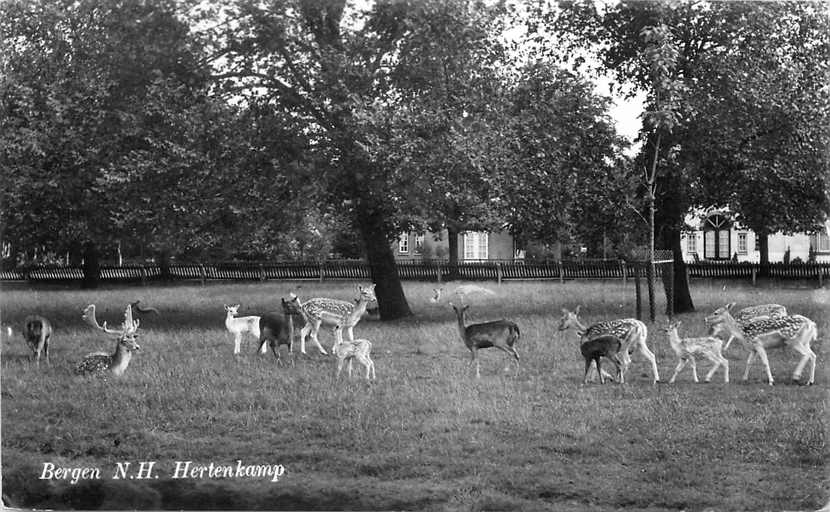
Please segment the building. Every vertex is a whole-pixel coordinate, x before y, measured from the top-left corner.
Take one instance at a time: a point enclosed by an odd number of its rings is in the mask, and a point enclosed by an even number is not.
[[[478,232],[471,231],[459,233],[458,238],[459,261],[506,260],[523,259],[523,251],[517,251],[515,246],[513,237],[506,231],[494,232]],[[413,232],[403,233],[393,245],[394,258],[399,261],[418,261],[435,259],[442,260],[448,259],[449,247],[447,230],[443,230],[440,234],[430,233],[417,233]]]
[[[732,214],[726,210],[716,210],[702,214],[687,217],[687,224],[697,228],[686,232],[681,236],[681,246],[685,261],[690,262],[698,260],[736,260],[742,262],[760,262],[760,244],[757,236],[753,231],[743,227],[733,219]],[[768,239],[769,262],[777,262],[799,260],[807,262],[813,254],[815,261],[830,261],[830,220],[825,223],[823,230],[813,234],[799,233],[788,235],[777,233],[770,235]]]

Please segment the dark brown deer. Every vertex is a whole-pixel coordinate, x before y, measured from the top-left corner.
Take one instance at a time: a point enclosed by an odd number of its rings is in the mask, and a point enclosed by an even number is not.
[[[268,341],[271,349],[278,362],[281,363],[280,346],[287,346],[293,364],[292,349],[293,337],[291,325],[290,315],[283,316],[282,314],[275,312],[270,313],[266,313],[260,316],[259,323],[260,340],[258,349],[259,353],[263,351],[265,342]]]
[[[615,365],[619,383],[623,384],[623,376],[625,365],[619,356],[619,354],[623,345],[623,341],[615,335],[605,334],[582,343],[580,347],[581,352],[585,360],[585,371],[583,384],[588,384],[588,378],[592,361],[595,362],[601,385],[604,384],[604,376],[600,364],[600,358],[605,357],[612,361]]]
[[[47,363],[49,363],[49,342],[53,333],[52,325],[45,317],[38,315],[32,315],[25,318],[23,334],[27,344],[33,352],[38,368],[42,352],[44,353]]]
[[[459,332],[466,347],[470,350],[472,358],[469,365],[476,364],[476,377],[480,379],[480,368],[477,356],[477,350],[491,347],[495,347],[511,355],[515,358],[518,372],[520,358],[514,346],[519,339],[520,333],[517,323],[507,320],[499,320],[469,325],[465,325],[465,313],[469,305],[458,307],[450,303],[456,313]]]

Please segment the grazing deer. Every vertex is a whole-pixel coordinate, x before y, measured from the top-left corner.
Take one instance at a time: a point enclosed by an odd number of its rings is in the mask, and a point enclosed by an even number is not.
[[[739,341],[749,351],[743,380],[747,381],[751,364],[756,354],[761,360],[766,370],[769,386],[774,384],[766,350],[770,348],[790,346],[802,356],[793,373],[793,380],[799,383],[804,368],[808,361],[811,363],[810,375],[806,384],[811,386],[814,382],[817,355],[812,350],[810,346],[817,338],[817,328],[815,322],[801,315],[796,315],[756,320],[742,327],[729,311],[735,304],[733,302],[719,308],[706,318],[706,323],[717,327]]]
[[[734,317],[742,328],[754,321],[759,320],[788,316],[787,310],[784,306],[776,304],[767,304],[763,305],[752,306],[741,309]],[[718,324],[710,326],[710,335],[718,335],[722,333],[722,324]],[[730,335],[727,340],[723,348],[724,351],[728,349],[735,336]]]
[[[659,375],[655,355],[649,349],[646,343],[647,337],[647,329],[644,323],[638,320],[630,318],[599,322],[586,328],[578,319],[580,305],[572,312],[564,308],[562,310],[563,315],[560,320],[558,330],[564,331],[570,328],[574,328],[582,340],[587,341],[608,334],[613,335],[623,340],[624,345],[621,354],[626,372],[630,362],[630,353],[636,346],[651,364],[653,375],[653,384],[659,383]]]
[[[105,375],[110,374],[120,378],[126,370],[131,360],[134,351],[138,351],[140,347],[136,342],[139,321],[132,318],[132,309],[130,305],[126,305],[124,321],[121,329],[109,329],[106,323],[99,325],[95,316],[95,304],[90,304],[85,308],[82,318],[85,322],[96,329],[117,336],[116,348],[114,353],[98,352],[89,354],[77,365],[75,372],[82,375]]]
[[[38,368],[42,351],[45,355],[47,365],[49,362],[49,342],[53,333],[53,329],[49,321],[42,316],[38,315],[27,316],[24,322],[24,326],[23,335],[27,344],[33,352]]]
[[[705,382],[709,382],[719,367],[724,367],[724,382],[729,383],[729,367],[728,362],[722,355],[723,342],[719,338],[711,336],[692,338],[679,338],[678,329],[682,322],[678,320],[667,324],[662,330],[668,335],[670,344],[678,359],[678,363],[669,383],[674,383],[677,376],[687,362],[691,364],[694,383],[699,382],[696,367],[695,355],[702,355],[715,364],[706,375]]]
[[[601,357],[605,357],[612,361],[616,368],[617,379],[620,384],[624,383],[624,370],[625,365],[618,355],[624,343],[615,335],[608,334],[596,337],[581,343],[580,350],[585,361],[585,371],[583,384],[588,384],[588,378],[591,368],[591,363],[595,362],[601,385],[605,383],[602,369],[600,363]]]
[[[460,308],[450,303],[456,315],[459,333],[465,345],[471,352],[471,360],[469,365],[476,364],[476,377],[480,379],[480,367],[477,355],[477,350],[491,347],[495,347],[513,356],[516,361],[516,369],[518,374],[520,358],[514,346],[519,339],[520,333],[517,323],[503,319],[489,322],[465,325],[465,314],[470,305],[462,305]]]
[[[301,331],[300,351],[305,355],[305,340],[309,333],[322,354],[328,355],[319,342],[318,333],[321,325],[333,326],[339,323],[350,341],[354,339],[353,329],[360,320],[366,311],[368,303],[376,300],[374,290],[376,285],[372,284],[367,287],[358,284],[357,290],[359,295],[356,303],[347,301],[327,298],[313,298],[301,304],[300,308],[304,313],[306,324]],[[292,294],[292,300],[297,297]]]
[[[240,304],[229,306],[224,304],[224,309],[226,312],[225,326],[234,338],[234,355],[239,354],[242,336],[246,332],[250,333],[259,340],[261,340],[261,334],[259,328],[260,317],[256,316],[236,317]],[[267,350],[265,346],[261,345],[260,349],[262,354]]]
[[[332,353],[336,356],[338,360],[336,378],[340,375],[344,362],[348,361],[348,377],[351,378],[353,360],[356,360],[365,367],[367,381],[376,378],[374,364],[370,356],[372,345],[370,341],[366,339],[361,339],[344,341],[342,335],[342,326],[336,323],[333,328],[334,329],[335,343],[332,349]]]
[[[265,353],[265,342],[269,340],[269,345],[278,362],[281,363],[280,347],[284,345],[288,347],[289,355],[292,355],[291,346],[293,341],[290,323],[290,316],[284,316],[278,313],[266,313],[259,318],[259,330],[260,334],[259,347],[259,353]],[[291,360],[293,364],[293,356]]]

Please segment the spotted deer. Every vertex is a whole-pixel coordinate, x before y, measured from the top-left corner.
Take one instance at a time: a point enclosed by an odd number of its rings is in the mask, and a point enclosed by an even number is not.
[[[766,304],[743,308],[734,315],[735,320],[743,327],[754,321],[788,316],[787,310],[784,306],[776,304]],[[722,333],[722,324],[710,325],[710,335],[715,336]],[[730,335],[727,340],[723,348],[724,351],[728,349],[735,336]]]
[[[328,298],[313,298],[300,304],[306,324],[302,329],[300,335],[300,351],[305,355],[305,339],[309,334],[322,354],[327,355],[326,351],[321,345],[318,338],[319,329],[322,325],[333,327],[339,323],[349,340],[354,340],[353,329],[361,319],[366,311],[368,303],[376,301],[374,290],[376,285],[372,284],[366,287],[358,285],[357,290],[359,295],[357,302],[353,302]],[[293,293],[291,299],[300,301]]]
[[[336,323],[333,328],[335,339],[335,343],[332,349],[332,354],[336,356],[338,361],[337,367],[336,378],[340,375],[344,363],[348,360],[348,375],[351,379],[353,360],[357,360],[365,368],[367,381],[376,378],[374,364],[371,358],[372,343],[366,339],[361,339],[344,341],[342,335],[342,326]]]
[[[471,360],[468,366],[476,363],[476,377],[480,379],[480,367],[476,352],[480,349],[494,347],[499,349],[514,357],[516,362],[516,370],[518,374],[520,356],[514,346],[519,339],[520,333],[518,325],[511,321],[502,319],[488,322],[466,325],[465,314],[470,305],[456,306],[450,303],[456,314],[458,330],[463,342],[471,353]]]
[[[608,334],[621,338],[624,344],[623,349],[620,353],[625,372],[630,364],[630,354],[636,347],[651,364],[654,384],[659,383],[659,375],[655,356],[646,344],[647,336],[647,329],[645,324],[638,320],[630,318],[605,321],[586,327],[581,323],[578,317],[580,305],[572,312],[562,307],[562,315],[558,327],[559,332],[573,327],[584,342]]]
[[[76,373],[82,375],[95,375],[99,376],[111,374],[116,377],[121,377],[126,370],[131,360],[134,351],[138,351],[140,347],[136,342],[139,320],[133,320],[131,306],[127,304],[123,323],[121,329],[108,329],[106,322],[99,326],[95,313],[95,304],[90,304],[84,310],[82,318],[89,325],[97,329],[117,337],[116,348],[113,354],[102,352],[91,353],[84,357],[75,369]]]
[[[691,364],[694,383],[699,381],[696,366],[695,355],[701,355],[715,363],[706,376],[705,382],[710,382],[712,377],[719,367],[724,367],[724,382],[729,383],[729,367],[728,362],[722,355],[723,342],[719,338],[712,336],[689,338],[679,338],[678,329],[682,322],[678,320],[667,324],[662,330],[668,335],[670,345],[678,358],[678,363],[669,383],[674,383],[677,376],[687,363]]]
[[[44,353],[47,364],[49,364],[49,343],[53,333],[53,329],[50,322],[45,317],[38,315],[32,315],[25,318],[23,334],[25,341],[32,351],[36,361],[38,368],[42,352]]]
[[[735,303],[730,303],[717,309],[705,319],[708,325],[717,325],[719,329],[738,340],[749,351],[743,381],[748,380],[751,363],[757,354],[765,367],[769,386],[774,384],[766,350],[770,348],[790,346],[802,356],[793,373],[793,380],[799,383],[804,368],[809,360],[811,364],[810,375],[806,384],[811,386],[814,382],[817,355],[812,350],[810,346],[817,338],[817,328],[815,322],[801,315],[795,315],[757,320],[742,326],[729,312]]]

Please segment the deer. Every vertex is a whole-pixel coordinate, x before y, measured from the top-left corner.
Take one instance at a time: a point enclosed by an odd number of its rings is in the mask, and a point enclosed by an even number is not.
[[[520,337],[520,331],[518,325],[511,321],[503,319],[494,321],[466,325],[465,313],[469,309],[469,305],[456,306],[450,303],[457,317],[458,331],[465,345],[471,353],[471,360],[468,366],[476,364],[476,377],[480,379],[480,365],[476,354],[479,349],[495,347],[514,357],[516,361],[516,370],[518,374],[520,357],[514,346]]]
[[[321,345],[318,338],[319,329],[323,325],[332,327],[339,323],[346,333],[349,340],[354,340],[353,328],[361,319],[366,311],[368,304],[376,300],[374,290],[376,285],[372,284],[366,287],[358,284],[357,289],[359,295],[356,303],[342,300],[326,298],[313,298],[300,304],[300,308],[303,312],[306,324],[301,331],[300,351],[305,355],[305,339],[310,334],[318,349],[324,355],[328,354]],[[291,297],[293,301],[297,297],[292,293]]]
[[[787,310],[784,306],[776,304],[763,304],[765,305],[750,306],[738,311],[734,317],[742,327],[747,325],[753,321],[758,320],[788,316]],[[710,335],[716,336],[722,333],[722,328],[719,324],[710,326]],[[733,336],[729,336],[723,348],[724,351],[728,349],[734,338]]]
[[[622,360],[624,364],[624,372],[630,366],[630,354],[636,347],[651,364],[653,375],[653,384],[657,384],[660,379],[655,356],[647,345],[647,329],[645,323],[632,318],[618,319],[596,323],[586,328],[579,320],[580,305],[572,312],[562,307],[562,315],[557,330],[561,332],[574,327],[581,340],[585,341],[609,334],[616,336],[623,341]]]
[[[674,383],[677,376],[687,363],[691,364],[694,383],[699,383],[696,367],[695,355],[702,355],[715,364],[707,374],[705,378],[706,383],[710,382],[712,377],[719,367],[724,367],[724,382],[729,383],[729,365],[727,359],[722,355],[723,341],[716,337],[710,336],[691,338],[679,338],[678,329],[682,322],[678,320],[669,323],[662,329],[668,336],[670,345],[678,358],[678,363],[672,376],[669,381],[670,384]]]
[[[118,377],[123,376],[131,360],[133,353],[141,348],[136,341],[138,334],[139,320],[133,320],[131,306],[127,304],[121,329],[109,329],[106,322],[99,326],[95,313],[95,304],[90,304],[84,309],[82,319],[93,328],[116,336],[116,347],[114,353],[100,352],[91,353],[84,357],[75,369],[75,373],[82,375],[94,375],[98,376],[111,375]]]
[[[42,316],[38,315],[32,315],[25,318],[24,323],[23,335],[27,344],[32,351],[36,361],[36,365],[39,367],[41,357],[41,353],[44,353],[47,364],[50,364],[49,357],[49,343],[53,333],[53,329],[49,320]]]
[[[259,319],[259,332],[260,332],[258,352],[263,353],[266,351],[265,342],[269,340],[269,345],[279,365],[282,363],[280,352],[280,346],[288,346],[289,355],[292,355],[291,347],[293,340],[293,327],[291,327],[291,318],[288,314],[284,316],[276,312],[263,314]],[[293,356],[291,361],[293,365]]]
[[[245,332],[250,333],[259,340],[261,340],[261,335],[259,327],[260,320],[260,316],[255,316],[237,317],[240,304],[234,305],[223,305],[226,312],[225,326],[234,338],[234,355],[239,355],[242,336]],[[268,349],[262,344],[259,349],[263,353]]]
[[[281,303],[283,312],[289,323],[289,336],[290,342],[288,351],[293,352],[293,345],[295,334],[306,325],[305,317],[298,301],[292,300],[287,301],[283,298],[281,298]]]
[[[814,382],[817,357],[809,345],[817,339],[817,328],[815,322],[801,315],[795,315],[757,320],[742,326],[729,312],[735,303],[730,303],[717,309],[704,320],[709,325],[714,325],[736,339],[749,351],[743,381],[747,381],[751,364],[756,355],[760,358],[765,368],[769,386],[775,385],[771,371],[766,350],[770,348],[790,346],[802,356],[793,373],[793,381],[800,382],[803,370],[809,360],[811,364],[810,375],[805,385],[812,385]]]
[[[580,350],[585,360],[585,371],[583,384],[587,385],[592,362],[595,362],[601,385],[605,383],[603,371],[601,370],[600,361],[601,357],[605,357],[612,361],[616,367],[617,379],[620,384],[624,384],[624,370],[625,364],[618,355],[624,343],[617,336],[610,334],[606,334],[583,342],[580,346]]]
[[[366,381],[376,379],[374,364],[370,356],[372,347],[371,341],[365,339],[361,339],[344,341],[342,335],[342,325],[338,323],[333,326],[335,339],[335,343],[332,349],[332,353],[337,357],[338,362],[335,378],[339,377],[344,363],[348,360],[348,377],[351,378],[352,370],[352,361],[356,360],[363,365],[366,371]]]

